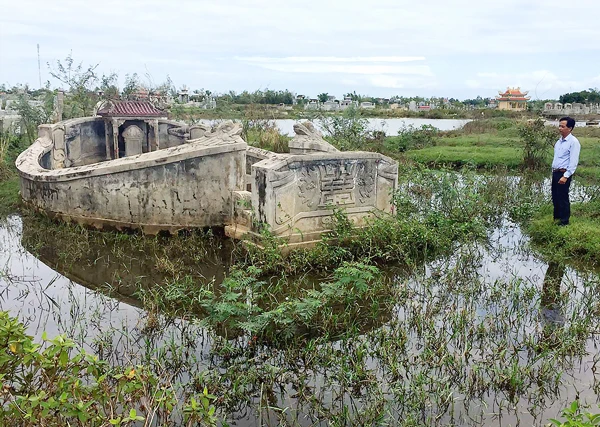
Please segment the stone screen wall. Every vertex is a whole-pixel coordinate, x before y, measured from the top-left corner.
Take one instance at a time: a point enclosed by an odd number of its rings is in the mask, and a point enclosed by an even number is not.
[[[397,164],[392,160],[377,153],[355,152],[291,156],[286,159],[266,159],[253,165],[253,178],[252,205],[258,221],[268,225],[274,234],[280,235],[320,233],[331,228],[331,218],[334,207],[342,208],[351,220],[358,226],[365,225],[365,219],[375,211],[391,212],[392,192],[397,186]]]

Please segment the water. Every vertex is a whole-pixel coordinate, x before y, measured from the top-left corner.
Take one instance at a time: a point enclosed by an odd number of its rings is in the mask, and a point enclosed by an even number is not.
[[[411,126],[416,127],[420,127],[424,125],[429,125],[435,127],[441,131],[451,130],[460,128],[471,120],[447,119],[429,119],[407,118],[398,118],[386,119],[368,118],[368,129],[383,131],[388,135],[397,135],[399,130]],[[274,121],[282,134],[294,136],[293,125],[299,121],[296,120],[285,119]],[[318,121],[315,123],[318,128]]]
[[[126,245],[84,245],[76,263],[69,259],[72,243],[67,234],[63,240],[59,232],[45,238],[38,219],[12,216],[0,225],[0,310],[7,310],[26,324],[28,332],[40,340],[43,330],[51,337],[64,332],[89,351],[98,352],[107,347],[121,351],[104,354],[111,363],[132,363],[145,357],[159,346],[171,343],[188,348],[194,360],[193,370],[183,373],[178,380],[186,382],[195,371],[225,375],[232,364],[214,355],[220,338],[204,329],[197,319],[158,319],[159,327],[154,335],[147,334],[149,313],[142,309],[133,291],[137,285],[148,287],[168,279],[172,268],[150,250],[138,252]],[[487,242],[457,247],[453,256],[429,262],[413,275],[397,277],[414,296],[406,303],[396,305],[383,324],[377,322],[355,341],[365,340],[371,334],[385,333],[393,325],[410,323],[416,312],[447,308],[449,313],[434,314],[439,339],[450,340],[445,333],[454,311],[449,307],[462,301],[437,292],[442,281],[461,281],[473,276],[483,287],[479,290],[484,296],[471,321],[494,327],[494,319],[503,316],[507,305],[493,303],[494,288],[501,290],[512,283],[540,294],[542,299],[540,305],[523,305],[526,328],[510,331],[512,340],[519,341],[518,336],[529,334],[541,344],[547,339],[546,331],[570,325],[577,315],[580,301],[586,292],[586,283],[597,279],[594,273],[548,265],[531,250],[529,240],[514,223],[504,219],[498,228],[493,229]],[[487,425],[543,424],[576,398],[588,403],[598,402],[600,387],[600,372],[596,372],[598,335],[590,335],[582,341],[583,355],[553,362],[562,367],[559,393],[537,401],[540,395],[533,383],[519,399],[515,410],[503,392],[486,391],[480,399],[468,398],[455,387],[451,387],[452,406],[456,408],[453,416],[443,415],[439,423]],[[282,395],[276,394],[276,404],[311,412],[310,406],[298,407],[292,378],[296,378],[280,358],[280,350],[264,346],[250,363],[276,370],[283,370],[278,380],[285,391]],[[207,280],[221,280],[229,265],[232,249],[224,241],[216,253],[201,252],[197,260],[185,261]],[[323,366],[319,372],[307,372],[314,392],[325,406],[339,409],[338,389],[329,385],[338,368]],[[377,376],[382,391],[393,401],[399,390],[393,390],[382,359],[373,355],[365,364],[365,368]],[[233,415],[238,426],[257,426],[259,415],[243,406]],[[417,359],[425,357],[420,351],[425,339],[410,329],[406,351]],[[566,303],[553,299],[551,289],[556,283],[568,299]],[[256,406],[264,384],[247,391]],[[490,355],[473,350],[472,362],[475,366]],[[366,401],[349,396],[346,405],[357,404],[357,411]],[[347,344],[332,342],[330,351],[342,351]],[[406,369],[407,380],[421,371],[424,367],[414,366],[414,373]],[[241,345],[247,337],[239,336],[229,341],[234,346]],[[312,425],[311,418],[299,416],[298,425]],[[524,348],[519,354],[522,361],[530,357]],[[124,259],[119,250],[127,253],[127,263],[115,261]],[[423,411],[433,411],[436,406],[427,406]],[[277,411],[266,411],[274,418]],[[303,369],[299,362],[295,369]]]
[[[433,126],[442,131],[446,131],[460,128],[471,120],[465,119],[430,119],[408,118],[395,118],[389,119],[367,118],[369,130],[376,130],[385,131],[388,136],[398,135],[398,131],[409,126],[418,127],[425,125]],[[303,120],[282,119],[272,120],[283,135],[294,136],[293,125]],[[216,121],[206,120],[200,121],[205,124],[212,124]],[[318,120],[313,123],[318,127]]]

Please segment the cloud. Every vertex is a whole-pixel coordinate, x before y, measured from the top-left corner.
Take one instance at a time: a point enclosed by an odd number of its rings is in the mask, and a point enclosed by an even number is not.
[[[369,78],[370,83],[374,86],[378,87],[391,88],[401,89],[405,87],[405,85],[400,78],[392,76],[384,75],[377,75]]]
[[[237,60],[256,66],[270,70],[287,73],[308,73],[333,74],[378,75],[413,75],[432,76],[431,69],[426,65],[394,65],[398,63],[420,61],[425,60],[425,57],[285,57],[281,58],[267,57],[236,57]]]
[[[473,89],[477,89],[482,87],[482,83],[478,80],[477,80],[470,79],[465,81],[466,86]]]
[[[434,77],[406,76],[375,75],[368,78],[368,84],[374,87],[390,89],[409,89],[413,91],[419,89],[429,89],[436,88],[438,84],[437,80]]]
[[[368,62],[372,63],[377,62],[392,62],[390,63],[420,61],[425,60],[425,57],[421,56],[410,56],[406,57],[402,56],[363,57],[339,57],[327,56],[319,57],[316,56],[312,57],[285,57],[281,58],[261,57],[235,57],[236,60],[259,63],[296,63],[301,62],[341,62],[345,63]]]
[[[169,75],[180,84],[224,90],[250,88],[275,82],[293,89],[298,85],[305,93],[309,88],[328,91],[326,85],[341,85],[343,80],[355,81],[364,86],[355,88],[363,93],[380,88],[399,88],[405,93],[413,88],[433,87],[443,82],[442,92],[498,90],[508,84],[553,91],[579,84],[598,86],[597,74],[600,67],[600,27],[597,22],[600,11],[600,1],[572,0],[565,12],[562,0],[509,0],[474,3],[470,0],[414,2],[409,0],[379,0],[375,8],[362,0],[304,0],[300,2],[282,2],[274,0],[230,0],[226,3],[203,0],[176,0],[172,2],[157,0],[106,0],[84,4],[77,0],[21,0],[5,2],[0,19],[0,64],[12,64],[0,68],[0,83],[37,82],[37,42],[40,46],[42,63],[63,59],[72,49],[74,59],[89,64],[100,63],[99,71],[113,70],[119,73],[143,73],[147,65],[155,75]],[[552,72],[554,76],[534,75],[536,69]],[[476,75],[477,71],[492,71],[499,75]]]
[[[340,75],[350,76],[339,82],[347,86],[356,86],[393,89],[402,89],[408,87],[430,87],[434,76],[430,67],[425,64],[413,64],[417,62],[426,60],[424,56],[350,56],[346,57],[336,56],[297,56],[293,57],[236,57],[235,60],[265,69],[284,73],[307,74],[320,74],[323,79],[339,79]]]

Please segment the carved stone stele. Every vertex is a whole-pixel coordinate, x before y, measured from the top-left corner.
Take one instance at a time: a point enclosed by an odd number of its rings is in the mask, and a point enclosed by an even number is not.
[[[130,156],[142,154],[143,139],[144,139],[143,131],[136,125],[129,125],[125,130],[122,135],[125,142],[125,156]]]

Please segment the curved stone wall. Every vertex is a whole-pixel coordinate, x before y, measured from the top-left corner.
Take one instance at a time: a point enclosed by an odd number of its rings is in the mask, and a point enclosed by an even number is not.
[[[104,159],[86,130],[97,126],[97,117],[39,126],[39,138],[19,156],[16,163],[21,179],[21,193],[23,200],[36,208],[61,217],[100,227],[106,226],[140,228],[148,233],[192,227],[223,225],[231,217],[232,192],[244,189],[246,144],[239,136],[237,130],[228,129],[207,134],[195,140],[185,140],[173,147],[113,160]],[[76,159],[100,159],[100,162],[69,167],[59,167]],[[75,140],[83,148],[91,148],[92,155],[83,150],[78,158],[72,155],[77,152]],[[76,138],[65,137],[76,128],[81,129]],[[175,122],[161,121],[161,125],[175,127]]]

